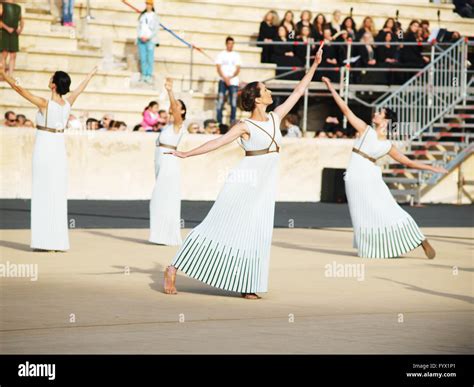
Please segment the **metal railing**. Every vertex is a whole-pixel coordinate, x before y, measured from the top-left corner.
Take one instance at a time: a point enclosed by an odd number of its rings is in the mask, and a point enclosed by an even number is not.
[[[377,110],[387,107],[395,111],[398,117],[398,123],[389,128],[388,135],[391,140],[402,142],[410,141],[417,137],[425,130],[442,118],[454,106],[466,98],[467,70],[467,43],[464,39],[460,39],[415,75],[396,91],[375,105]]]

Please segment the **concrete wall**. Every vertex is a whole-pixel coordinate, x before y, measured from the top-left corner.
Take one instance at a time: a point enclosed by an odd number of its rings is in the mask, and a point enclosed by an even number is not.
[[[149,199],[154,183],[154,168],[155,134],[122,132],[68,132],[66,136],[69,176],[69,190],[68,197],[72,199]],[[348,162],[352,145],[351,140],[284,139],[281,155],[280,178],[278,201],[319,201],[321,186],[321,172],[324,167],[344,168]],[[206,155],[181,160],[183,199],[192,200],[215,200],[229,170],[238,163],[243,156],[243,151],[235,142],[217,151]],[[0,198],[31,198],[31,164],[35,129],[11,128],[0,128],[1,152],[1,174]],[[181,149],[187,150],[213,138],[211,135],[187,135],[182,143]]]
[[[126,200],[149,199],[154,185],[154,158],[156,134],[123,132],[82,132],[66,132],[66,142],[68,158],[69,184],[68,197],[72,199],[87,199]],[[320,201],[322,168],[345,168],[348,163],[352,146],[352,140],[336,140],[307,138],[303,139],[284,138],[282,143],[280,173],[277,201]],[[182,198],[186,200],[214,200],[222,186],[228,173],[239,161],[243,156],[243,151],[235,142],[209,154],[181,160],[182,172]],[[0,166],[0,198],[31,198],[31,163],[34,141],[35,130],[22,128],[0,128],[1,153]],[[433,202],[456,203],[457,172],[455,170],[445,178],[423,198],[423,202]],[[215,137],[210,135],[188,135],[184,139],[180,148],[186,151]],[[473,180],[474,157],[463,165],[467,180]]]

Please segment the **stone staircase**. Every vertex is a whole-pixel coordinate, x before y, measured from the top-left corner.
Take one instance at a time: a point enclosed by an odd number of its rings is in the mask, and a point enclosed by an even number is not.
[[[188,106],[189,120],[201,120],[214,116],[217,79],[214,63],[196,50],[193,56],[192,82],[190,82],[190,49],[165,31],[160,31],[161,46],[156,50],[155,67],[156,78],[154,87],[137,86],[138,71],[135,41],[137,14],[120,2],[90,0],[93,20],[86,20],[85,1],[76,1],[75,14],[76,29],[60,26],[44,4],[36,1],[23,1],[25,24],[15,77],[34,93],[47,97],[49,93],[47,84],[52,72],[61,69],[70,73],[74,88],[94,65],[99,64],[101,69],[74,107],[74,115],[85,117],[100,117],[105,113],[113,113],[116,119],[125,121],[131,127],[140,120],[141,112],[150,100],[154,99],[166,106],[167,100],[162,88],[164,78],[168,76],[174,78],[179,97],[184,99]],[[226,36],[231,35],[239,42],[248,42],[255,39],[260,20],[268,9],[276,9],[281,16],[285,10],[292,9],[298,18],[299,11],[306,8],[329,15],[334,9],[339,8],[345,17],[352,6],[354,19],[360,24],[365,15],[373,15],[378,28],[387,16],[394,16],[395,9],[400,9],[400,21],[406,26],[414,14],[430,20],[433,26],[437,25],[437,10],[441,9],[441,24],[465,34],[474,34],[474,25],[452,13],[452,5],[433,5],[418,1],[406,3],[402,1],[348,1],[336,0],[330,3],[323,3],[306,0],[270,1],[254,2],[246,0],[242,1],[188,0],[177,1],[163,0],[156,4],[162,23],[176,31],[180,36],[202,48],[213,58],[222,50]],[[244,44],[237,44],[236,49],[241,53],[244,63],[240,79],[245,82],[270,78],[275,75],[275,66],[271,64],[260,65],[260,48]],[[2,112],[10,109],[33,118],[37,110],[1,82],[0,93]],[[137,7],[142,7],[142,1],[133,1]]]

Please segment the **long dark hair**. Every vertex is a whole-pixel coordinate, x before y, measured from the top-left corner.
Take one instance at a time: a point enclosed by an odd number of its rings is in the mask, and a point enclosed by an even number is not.
[[[254,81],[248,84],[244,87],[241,93],[241,98],[240,103],[243,110],[250,112],[254,110],[256,104],[255,100],[260,97],[260,89],[259,82]]]
[[[52,79],[52,83],[56,86],[56,92],[61,96],[66,94],[70,92],[71,79],[69,75],[65,72],[63,71],[56,71],[53,75]]]
[[[140,14],[138,18],[139,20],[141,16],[147,12],[147,11],[146,7]],[[156,12],[154,7],[152,7],[152,11],[155,12]]]
[[[179,101],[181,105],[182,109],[183,111],[184,109],[184,113],[181,114],[183,120],[185,120],[187,112],[187,109],[185,103],[180,99],[176,100]]]

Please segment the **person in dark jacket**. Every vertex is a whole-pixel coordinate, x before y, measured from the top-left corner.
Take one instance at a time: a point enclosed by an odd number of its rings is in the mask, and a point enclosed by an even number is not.
[[[294,22],[294,14],[291,10],[287,10],[289,11],[286,11],[280,25],[284,26],[287,30],[288,32],[288,39],[296,39],[296,26]]]
[[[391,44],[393,37],[393,33],[385,30],[383,38],[385,45],[378,45],[376,48],[376,57],[379,67],[388,68],[390,69],[398,67],[397,53],[397,47]],[[389,70],[385,72],[381,73],[382,82],[388,85],[396,83],[396,79],[395,73]],[[381,36],[380,31],[378,36]]]
[[[296,33],[297,37],[301,37],[302,32],[302,28],[305,26],[309,27],[310,31],[310,37],[314,38],[315,36],[315,30],[313,24],[311,23],[312,13],[308,10],[303,10],[300,17],[300,21],[296,24]]]
[[[299,58],[300,62],[304,65],[306,64],[307,44],[313,41],[311,35],[311,30],[309,26],[302,26],[300,36],[296,41],[297,43],[295,47],[295,55]],[[310,49],[310,58],[314,57],[316,48],[313,45]],[[311,64],[311,59],[310,62]]]
[[[278,14],[272,10],[267,12],[263,20],[260,24],[259,34],[258,37],[258,41],[271,42],[277,37]],[[259,45],[259,47],[262,47],[261,60],[262,63],[271,63],[271,57],[274,46],[270,45]]]
[[[327,24],[325,16],[323,14],[319,13],[315,18],[313,22],[314,32],[314,38],[316,42],[322,41],[324,37],[324,30]]]
[[[354,42],[356,35],[356,26],[355,22],[352,17],[348,16],[343,21],[341,25],[341,29],[347,31],[348,35],[348,38],[352,39]]]
[[[272,58],[272,62],[277,64],[278,67],[284,66],[285,67],[300,67],[305,66],[296,55],[293,45],[275,45],[273,51]],[[278,35],[275,41],[278,42],[292,42],[288,38],[288,32],[286,28],[282,24],[278,29]],[[284,79],[297,80],[302,78],[303,71],[299,72],[296,72],[280,78],[280,79]],[[286,70],[277,70],[276,74],[277,76],[290,70],[284,69]]]

